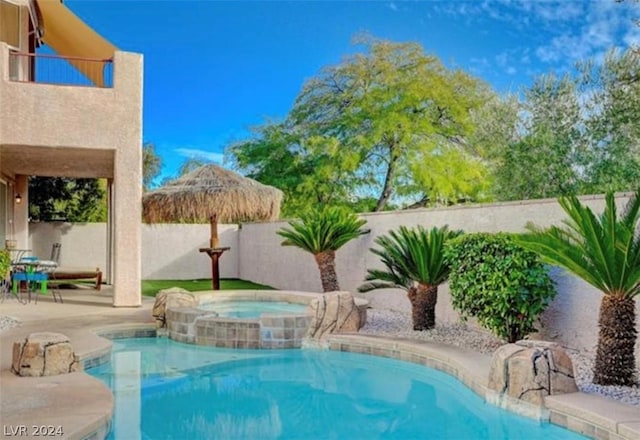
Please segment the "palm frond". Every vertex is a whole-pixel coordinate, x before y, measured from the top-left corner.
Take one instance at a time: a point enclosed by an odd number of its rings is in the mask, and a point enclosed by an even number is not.
[[[301,219],[289,222],[290,227],[281,229],[276,233],[284,238],[282,246],[296,246],[314,255],[326,251],[335,251],[353,239],[368,232],[360,228],[367,222],[355,215],[339,208],[330,207],[311,212],[301,217]]]
[[[392,230],[386,235],[376,237],[375,242],[379,247],[371,249],[371,252],[380,257],[382,263],[387,270],[368,269],[365,281],[371,281],[358,288],[363,292],[381,288],[388,288],[395,287],[407,290],[417,283],[432,285],[438,285],[445,281],[448,275],[449,267],[444,258],[443,249],[446,241],[461,234],[461,231],[450,231],[447,226],[439,228],[435,227],[427,231],[421,226],[412,229],[402,226],[397,230]]]
[[[637,225],[640,218],[640,190],[629,200],[623,213],[618,217],[614,194],[610,192],[606,194],[604,211],[597,217],[591,209],[584,205],[575,196],[560,198],[559,202],[568,217],[563,223],[563,227],[553,226],[544,230],[528,224],[529,233],[520,235],[517,240],[520,245],[539,254],[545,262],[563,267],[605,293],[633,297],[640,293],[640,239],[637,232]]]

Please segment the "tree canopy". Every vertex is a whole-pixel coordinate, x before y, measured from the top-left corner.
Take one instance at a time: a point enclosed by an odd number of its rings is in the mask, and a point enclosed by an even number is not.
[[[420,205],[482,199],[487,189],[487,169],[482,157],[465,140],[476,128],[470,112],[481,106],[492,94],[487,85],[462,71],[446,68],[437,57],[425,53],[422,47],[415,43],[400,43],[366,38],[358,41],[364,45],[365,51],[348,57],[337,65],[327,67],[304,85],[287,117],[282,122],[269,122],[256,129],[253,138],[230,147],[227,151],[235,165],[249,176],[266,184],[277,186],[285,192],[284,215],[301,212],[317,204],[328,204],[365,207],[378,211],[385,209],[391,203],[403,205],[415,203]]]
[[[478,113],[479,129],[475,136],[477,141],[488,146],[493,166],[493,194],[497,200],[515,200],[617,191],[632,190],[640,186],[640,55],[632,49],[623,52],[610,51],[601,63],[586,59],[572,76],[543,75],[537,78],[532,86],[524,89],[521,101],[509,96],[490,102]]]
[[[32,221],[52,221],[85,222],[105,222],[107,216],[106,193],[106,181],[102,179],[75,179],[56,177],[40,177],[34,176],[29,178],[29,215]]]
[[[154,144],[146,142],[143,146],[142,164],[143,170],[143,191],[148,191],[153,186],[153,182],[160,174],[162,167],[162,158],[156,153]]]

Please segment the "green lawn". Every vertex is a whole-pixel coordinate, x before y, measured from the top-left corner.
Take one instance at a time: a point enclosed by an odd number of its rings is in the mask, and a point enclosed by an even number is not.
[[[199,279],[195,280],[142,280],[142,295],[155,297],[158,291],[173,287],[179,287],[193,292],[200,291],[211,290],[211,279]],[[221,290],[235,290],[246,289],[269,290],[274,290],[272,287],[258,284],[239,279],[221,279],[220,284]]]

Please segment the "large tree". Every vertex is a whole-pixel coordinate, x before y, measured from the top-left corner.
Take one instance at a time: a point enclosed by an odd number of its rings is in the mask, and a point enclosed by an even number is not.
[[[522,100],[518,101],[510,97],[491,101],[474,114],[478,128],[471,139],[474,147],[485,147],[491,160],[494,180],[493,193],[498,200],[515,200],[634,189],[640,186],[640,55],[634,49],[622,52],[612,51],[600,62],[589,60],[579,65],[574,76],[557,77],[552,75],[544,75],[536,79],[533,85],[522,90]]]
[[[575,80],[568,76],[559,78],[552,75],[538,77],[532,86],[524,90],[524,99],[519,105],[508,99],[502,101],[503,109],[487,115],[491,118],[499,117],[502,122],[506,110],[513,112],[506,118],[507,125],[498,126],[498,128],[513,130],[511,134],[506,134],[498,129],[495,143],[492,149],[492,156],[496,161],[494,171],[494,193],[499,200],[516,200],[552,197],[577,193],[582,189],[581,165],[583,161],[581,154],[581,112]],[[494,121],[487,125],[494,126],[501,123]]]
[[[143,153],[142,158],[143,164],[143,190],[148,191],[153,186],[153,182],[160,174],[162,166],[162,160],[155,150],[155,145],[151,143],[145,143],[143,146]]]
[[[601,64],[590,62],[583,64],[581,80],[584,88],[585,102],[585,114],[589,116],[586,125],[586,141],[589,145],[588,184],[590,192],[616,191],[634,189],[640,186],[640,54],[632,49],[624,52],[615,51],[609,52]]]
[[[259,129],[257,138],[233,146],[229,152],[240,169],[264,183],[273,184],[296,197],[294,204],[305,198],[315,203],[349,204],[359,200],[374,197],[376,211],[383,210],[391,201],[424,204],[482,198],[485,190],[485,164],[466,140],[476,127],[470,113],[492,95],[485,84],[461,71],[446,68],[437,57],[425,53],[419,44],[367,39],[364,43],[365,51],[346,58],[338,65],[327,67],[305,84],[287,118],[281,123],[269,124]],[[291,200],[285,197],[285,213]]]
[[[32,221],[49,221],[62,220],[72,222],[102,222],[106,221],[107,208],[106,203],[106,181],[102,179],[75,179],[56,177],[40,177],[34,176],[29,178],[29,215]]]
[[[242,170],[244,174],[264,184],[277,187],[284,192],[284,202],[281,212],[282,216],[291,217],[315,210],[320,206],[340,206],[351,209],[354,203],[358,203],[359,199],[355,193],[357,187],[363,182],[355,173],[358,161],[354,158],[347,160],[347,152],[340,152],[341,160],[337,159],[339,145],[334,141],[323,142],[318,136],[305,138],[301,131],[287,122],[271,122],[259,127],[254,128],[254,135],[252,139],[231,146],[228,152],[233,165]],[[369,211],[372,206],[366,206],[361,211]]]

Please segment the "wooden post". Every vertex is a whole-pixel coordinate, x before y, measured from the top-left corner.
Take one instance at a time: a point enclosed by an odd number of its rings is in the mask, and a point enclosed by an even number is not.
[[[219,242],[217,226],[217,214],[214,213],[210,218],[210,247],[214,249],[219,247]]]
[[[199,249],[200,252],[205,253],[209,256],[211,260],[212,282],[212,286],[213,290],[219,290],[220,284],[219,260],[222,255],[225,251],[230,249],[230,247],[223,247],[221,248],[203,248]]]
[[[220,290],[219,271],[219,258],[222,253],[214,252],[209,255],[211,259],[212,281],[212,286],[213,290]]]

